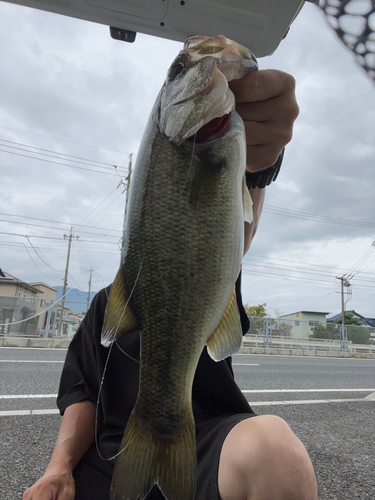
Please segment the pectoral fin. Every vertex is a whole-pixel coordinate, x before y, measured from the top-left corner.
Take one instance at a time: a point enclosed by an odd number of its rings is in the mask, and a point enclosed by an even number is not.
[[[240,315],[237,304],[235,289],[222,318],[218,326],[207,342],[207,350],[213,360],[220,361],[238,352],[241,346],[243,334],[240,319]]]
[[[135,331],[139,328],[137,323],[129,307],[129,297],[125,285],[121,267],[117,274],[110,293],[106,308],[105,313],[101,337],[101,342],[103,346],[108,347],[113,342],[123,335]]]
[[[243,207],[244,221],[249,223],[251,224],[253,220],[253,207],[252,209],[253,204],[249,189],[248,188],[246,184],[246,176],[244,175],[242,183],[242,193]]]

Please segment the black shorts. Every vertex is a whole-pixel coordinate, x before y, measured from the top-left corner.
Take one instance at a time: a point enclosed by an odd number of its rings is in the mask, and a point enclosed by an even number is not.
[[[197,426],[197,458],[198,462],[197,473],[197,488],[195,500],[220,500],[218,489],[218,471],[221,448],[226,437],[232,428],[241,421],[254,416],[254,413],[244,413],[227,416],[222,416],[205,422]],[[103,460],[99,457],[94,443],[73,472],[76,485],[76,493],[75,500],[110,500],[110,487],[114,464]],[[163,496],[156,485],[147,496],[145,500],[165,500]]]

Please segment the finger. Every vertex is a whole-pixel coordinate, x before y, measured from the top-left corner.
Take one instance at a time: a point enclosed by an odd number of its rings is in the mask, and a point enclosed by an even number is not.
[[[246,137],[246,142],[247,146],[266,145],[273,145],[281,150],[287,144],[291,141],[293,133],[293,127],[281,127],[276,123],[259,123],[248,121],[244,122]]]
[[[281,124],[292,125],[299,113],[299,108],[295,96],[294,90],[290,89],[276,97],[270,98],[264,101],[252,102],[244,102],[236,104],[236,110],[243,120],[259,122],[267,122],[276,120]]]
[[[284,72],[277,70],[260,70],[247,75],[239,80],[234,80],[229,83],[229,86],[235,96],[237,103],[246,102],[254,102],[266,100],[277,96],[288,90],[295,90],[295,81],[294,77]]]

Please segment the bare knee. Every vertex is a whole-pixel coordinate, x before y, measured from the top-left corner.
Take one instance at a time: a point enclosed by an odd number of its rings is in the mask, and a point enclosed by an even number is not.
[[[304,446],[293,433],[285,421],[276,416],[264,415],[245,420],[236,425],[227,436],[222,448],[219,467],[219,490],[222,500],[317,500],[317,486],[312,464]]]

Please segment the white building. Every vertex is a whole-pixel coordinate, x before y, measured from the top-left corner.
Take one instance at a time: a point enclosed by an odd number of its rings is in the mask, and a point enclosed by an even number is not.
[[[291,337],[296,338],[303,339],[308,338],[313,333],[312,328],[320,324],[326,327],[326,316],[330,313],[328,312],[299,311],[299,312],[289,314],[280,316],[280,322],[292,325],[291,333]]]

